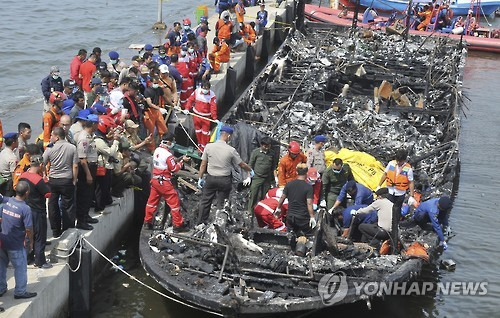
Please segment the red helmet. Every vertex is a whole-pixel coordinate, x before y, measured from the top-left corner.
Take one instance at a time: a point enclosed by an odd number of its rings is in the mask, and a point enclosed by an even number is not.
[[[292,154],[294,154],[296,155],[300,153],[301,152],[300,145],[299,143],[295,141],[291,141],[289,145],[288,151]]]
[[[50,104],[54,104],[57,102],[62,102],[67,99],[66,95],[64,93],[57,91],[55,91],[50,94],[49,101]]]
[[[184,18],[183,21],[183,25],[191,25],[191,20],[188,18]]]
[[[311,183],[315,183],[319,178],[320,176],[316,168],[312,167],[308,169],[307,176],[307,181]]]
[[[98,130],[102,133],[105,134],[107,134],[110,128],[112,128],[116,126],[116,124],[112,117],[108,115],[103,115],[99,116]]]

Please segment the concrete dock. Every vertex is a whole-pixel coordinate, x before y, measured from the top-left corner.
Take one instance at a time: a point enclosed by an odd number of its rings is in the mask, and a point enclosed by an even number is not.
[[[120,236],[120,232],[127,228],[127,223],[131,220],[134,210],[134,199],[133,190],[128,189],[122,198],[113,198],[113,205],[106,207],[105,214],[95,214],[92,209],[90,215],[98,219],[99,223],[93,224],[94,228],[92,231],[84,231],[76,229],[70,229],[64,232],[60,238],[50,240],[52,244],[46,247],[46,255],[52,262],[57,261],[51,269],[38,269],[32,265],[28,265],[28,291],[39,293],[36,297],[29,299],[14,299],[14,291],[15,281],[13,275],[13,269],[10,264],[7,274],[8,282],[8,290],[0,299],[0,304],[5,310],[0,317],[24,317],[28,318],[43,317],[68,317],[69,269],[66,263],[67,258],[59,256],[66,256],[75,244],[80,234],[84,236],[91,244],[101,251],[105,251],[108,247],[113,245]],[[99,274],[99,270],[96,266],[98,260],[102,260],[98,254],[92,251],[92,264],[95,276]],[[49,225],[48,238],[52,236]]]
[[[38,269],[32,265],[28,265],[28,291],[39,293],[36,297],[29,299],[14,299],[13,293],[15,282],[11,264],[7,272],[8,284],[8,290],[0,299],[0,306],[6,310],[0,313],[0,317],[68,317],[68,302],[70,273],[66,257],[78,240],[81,234],[100,251],[105,251],[108,247],[116,245],[122,231],[126,230],[127,224],[132,218],[134,207],[133,190],[127,190],[122,198],[114,198],[114,204],[106,208],[106,213],[96,215],[91,209],[91,215],[99,220],[92,231],[83,231],[76,229],[67,230],[60,238],[50,239],[52,235],[49,227],[47,236],[52,244],[46,247],[46,253],[55,267],[48,269]],[[286,0],[278,8],[275,3],[266,5],[268,13],[268,23],[263,35],[257,38],[252,54],[248,57],[248,50],[244,49],[238,52],[231,53],[230,61],[221,67],[221,73],[212,75],[211,84],[219,102],[232,103],[235,99],[238,86],[247,78],[251,79],[254,75],[256,63],[260,60],[267,63],[267,58],[272,55],[273,48],[284,40],[286,27],[292,22],[294,15],[294,1]],[[215,25],[218,19],[218,15],[214,15],[209,19],[210,31],[207,37],[209,53],[213,47],[212,40],[215,36]],[[249,23],[255,20],[259,6],[246,8],[245,22]],[[99,275],[98,260],[103,261],[96,252],[92,250],[92,265],[95,277]],[[187,118],[182,115],[178,115],[182,123]]]

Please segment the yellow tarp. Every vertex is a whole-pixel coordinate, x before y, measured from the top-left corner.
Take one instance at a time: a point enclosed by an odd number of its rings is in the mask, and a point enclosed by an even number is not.
[[[366,153],[343,148],[337,153],[329,150],[325,151],[325,161],[328,168],[336,157],[341,159],[350,166],[356,181],[360,183],[374,191],[377,187],[385,168],[382,163],[378,161],[372,156]]]

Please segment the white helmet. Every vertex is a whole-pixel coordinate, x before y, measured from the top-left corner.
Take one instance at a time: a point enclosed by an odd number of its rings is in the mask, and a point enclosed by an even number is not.
[[[169,73],[169,69],[167,65],[163,64],[164,65],[160,65],[159,69],[161,73]]]

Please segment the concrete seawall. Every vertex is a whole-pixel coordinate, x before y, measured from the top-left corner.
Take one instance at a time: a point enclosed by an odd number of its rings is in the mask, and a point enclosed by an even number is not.
[[[68,255],[80,235],[83,234],[86,239],[100,251],[104,251],[120,238],[120,232],[126,229],[127,223],[131,220],[134,210],[134,199],[133,190],[128,189],[122,198],[114,198],[114,204],[106,208],[105,214],[96,214],[91,211],[91,216],[99,220],[92,231],[84,231],[76,229],[67,230],[60,238],[52,240],[52,244],[46,248],[48,257],[53,261],[57,261],[52,269],[38,269],[31,265],[28,266],[28,286],[26,290],[39,293],[36,297],[29,299],[14,299],[14,291],[15,281],[13,275],[13,269],[10,265],[7,273],[8,285],[8,291],[0,298],[1,306],[5,308],[5,312],[0,313],[0,317],[24,317],[29,318],[42,317],[66,317],[68,312],[69,278],[69,269],[66,263],[67,258],[59,256]],[[92,250],[92,264],[94,276],[99,274],[98,262],[100,257],[96,252]],[[51,237],[50,229],[47,237]]]

